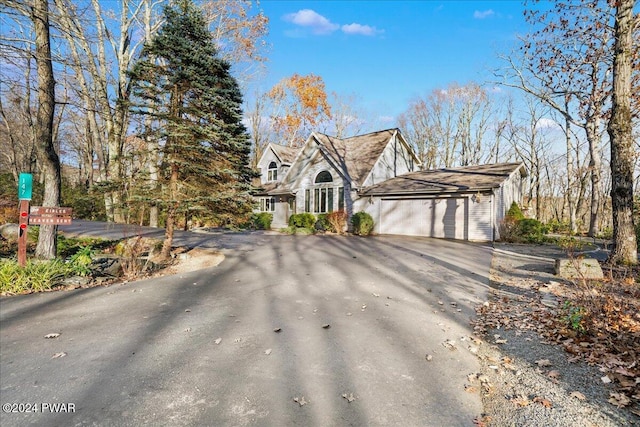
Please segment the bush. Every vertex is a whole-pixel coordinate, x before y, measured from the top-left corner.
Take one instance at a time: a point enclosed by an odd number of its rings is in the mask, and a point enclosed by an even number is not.
[[[318,214],[317,216],[317,220],[314,225],[315,230],[326,231],[330,231],[331,227],[331,226],[328,220],[328,215],[330,214]]]
[[[289,226],[297,228],[306,228],[313,229],[316,222],[316,219],[314,215],[310,213],[302,213],[298,214],[295,214],[290,217],[288,222]]]
[[[256,213],[252,215],[251,220],[252,228],[260,230],[267,230],[271,229],[271,225],[273,218],[273,214],[266,212],[262,212],[260,213]]]
[[[335,211],[327,214],[326,218],[329,225],[329,230],[335,233],[342,234],[346,227],[348,215],[344,210]]]
[[[519,221],[525,218],[524,215],[521,210],[517,203],[514,200],[506,214],[507,219],[508,218],[512,218]]]
[[[541,243],[545,241],[545,235],[548,231],[547,227],[539,221],[535,219],[529,218],[524,218],[517,222],[517,234],[520,238],[526,242],[531,243]]]
[[[372,217],[367,213],[362,211],[353,215],[351,219],[354,234],[365,236],[369,235],[372,233],[374,226],[374,222]]]

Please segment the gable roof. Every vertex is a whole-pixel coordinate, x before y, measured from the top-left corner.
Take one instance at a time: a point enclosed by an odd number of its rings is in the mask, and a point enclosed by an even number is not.
[[[314,132],[312,136],[317,142],[321,150],[335,166],[341,174],[357,186],[361,186],[366,179],[391,139],[394,135],[399,134],[398,129],[388,129],[367,134],[342,139]]]
[[[526,176],[526,170],[523,163],[501,163],[494,164],[471,166],[456,168],[447,168],[415,172],[409,173],[392,178],[367,188],[360,194],[367,195],[395,195],[418,194],[429,194],[484,191],[500,187],[514,172],[519,171],[522,176]]]
[[[291,164],[300,150],[300,148],[296,148],[292,147],[275,144],[269,144],[270,147],[283,164]]]

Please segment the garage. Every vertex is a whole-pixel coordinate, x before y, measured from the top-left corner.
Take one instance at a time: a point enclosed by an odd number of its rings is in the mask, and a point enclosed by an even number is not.
[[[390,234],[476,241],[492,241],[499,238],[499,225],[512,201],[521,204],[523,179],[526,175],[526,170],[521,163],[506,163],[501,164],[486,165],[413,172],[393,178],[371,187],[362,190],[359,207],[373,216],[375,223],[374,231],[380,234]]]
[[[381,199],[380,216],[380,234],[392,234],[422,236],[466,240],[468,235],[468,221],[467,198],[455,197],[448,198],[435,198],[413,199],[385,198]]]

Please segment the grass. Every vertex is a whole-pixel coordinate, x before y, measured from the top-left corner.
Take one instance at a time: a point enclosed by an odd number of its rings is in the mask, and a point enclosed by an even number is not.
[[[92,272],[90,266],[94,253],[99,250],[104,250],[113,246],[116,242],[93,238],[68,238],[59,234],[58,239],[58,258],[47,261],[43,260],[29,259],[24,267],[20,267],[16,259],[17,243],[13,242],[2,242],[0,252],[0,280],[0,295],[12,295],[48,291],[60,285],[65,278],[75,276],[89,276]],[[35,243],[28,245],[28,252],[32,255],[35,248]]]

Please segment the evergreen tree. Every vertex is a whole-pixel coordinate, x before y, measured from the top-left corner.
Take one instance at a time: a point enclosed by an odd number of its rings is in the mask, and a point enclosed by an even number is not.
[[[230,73],[230,65],[219,57],[201,10],[196,7],[191,0],[180,0],[164,9],[165,23],[155,37],[146,45],[132,71],[133,111],[153,118],[154,130],[162,155],[161,172],[164,183],[162,192],[154,195],[166,212],[166,230],[162,256],[169,257],[177,217],[181,212],[197,210],[209,214],[243,214],[251,210],[250,181],[255,176],[249,167],[250,141],[247,131],[242,122],[242,96],[237,82]]]

